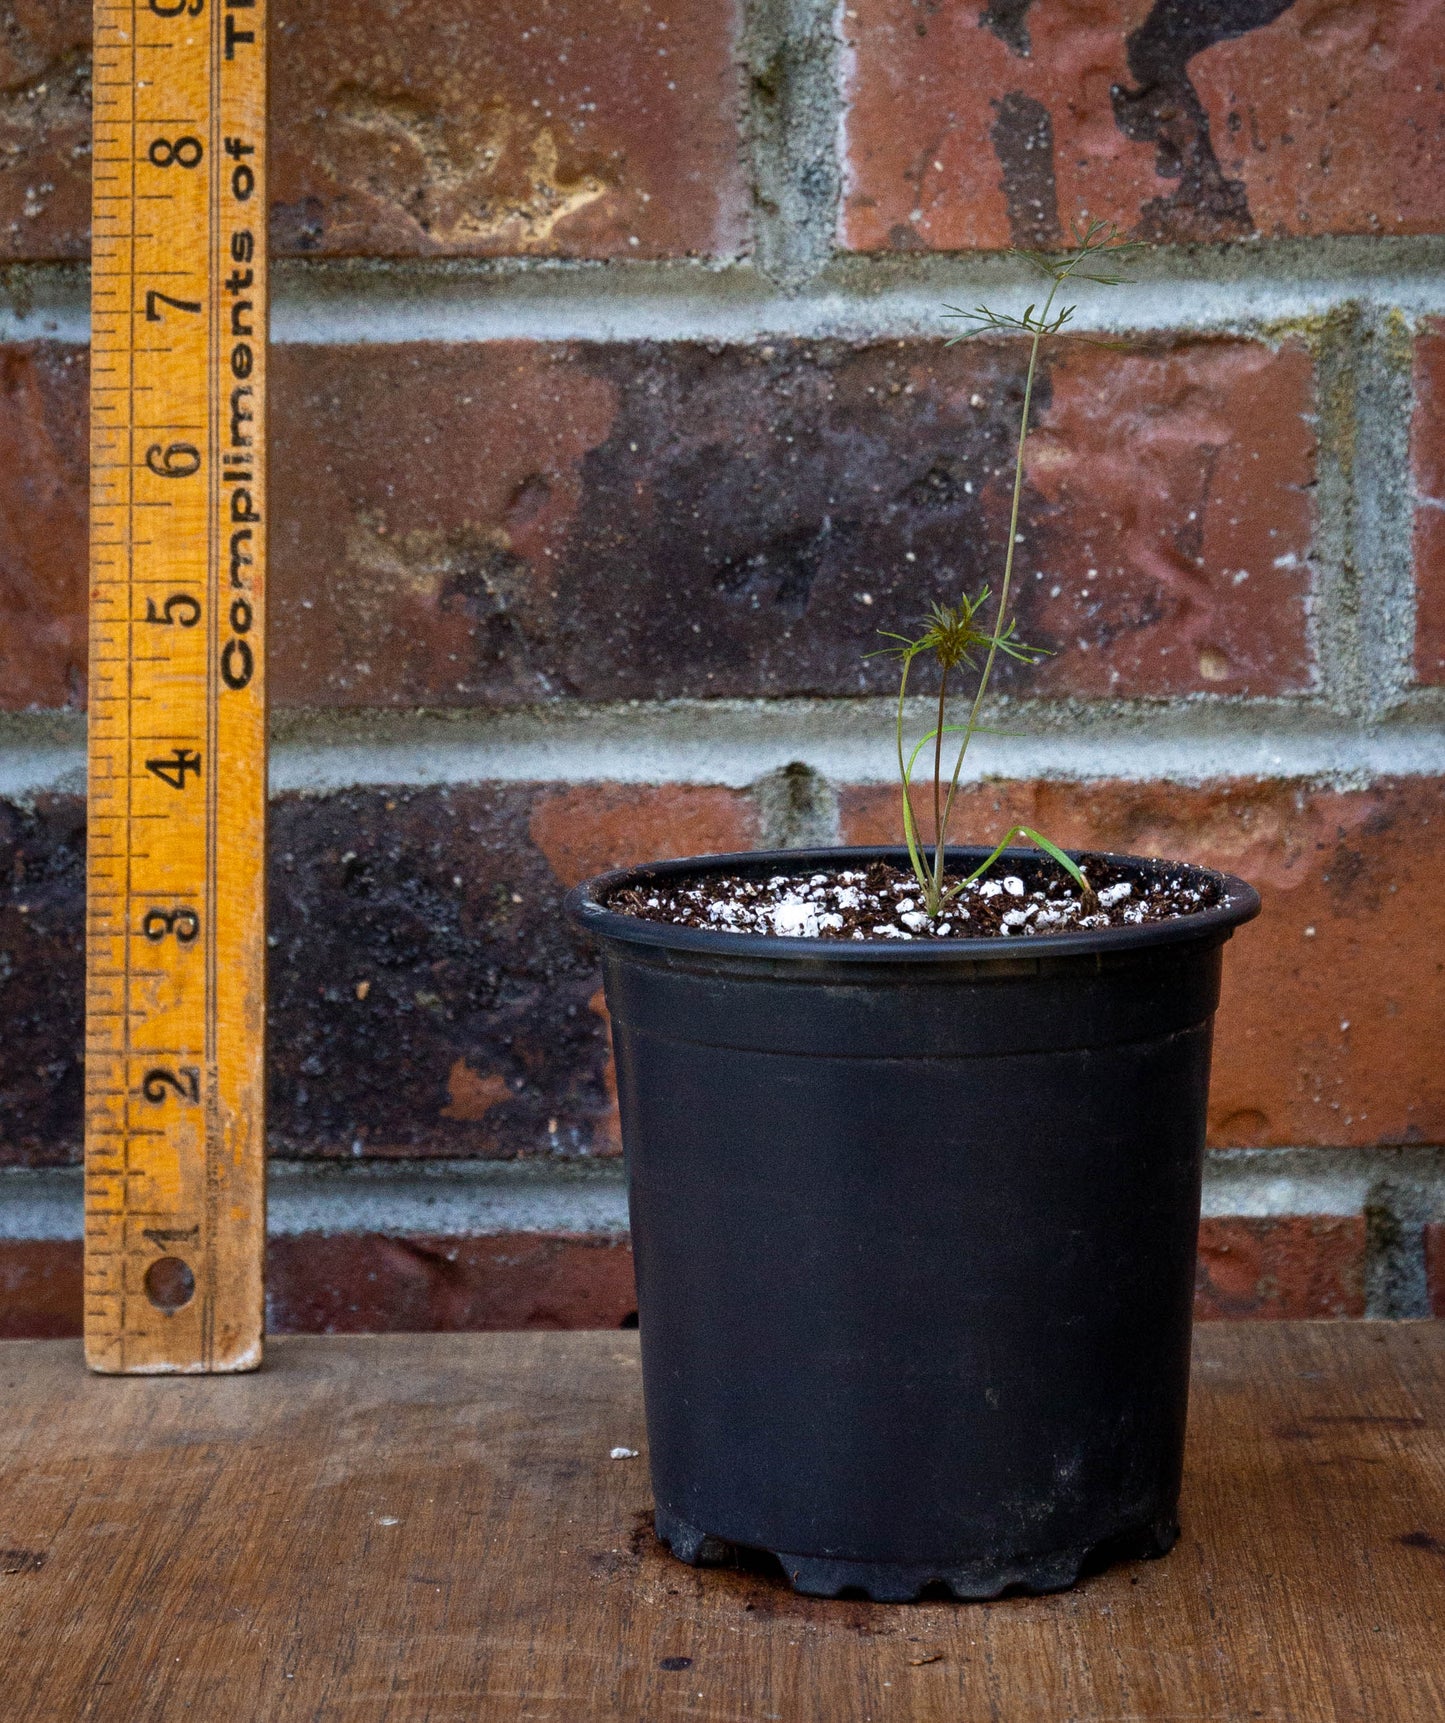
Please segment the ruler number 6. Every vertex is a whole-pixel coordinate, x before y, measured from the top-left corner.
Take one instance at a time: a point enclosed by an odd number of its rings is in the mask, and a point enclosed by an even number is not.
[[[195,169],[203,158],[203,147],[199,139],[188,134],[172,140],[159,136],[153,139],[147,149],[147,158],[152,165],[164,169],[177,165],[184,169]]]
[[[163,447],[159,444],[151,445],[146,452],[145,464],[149,470],[158,476],[177,479],[192,476],[199,470],[201,463],[200,453],[194,446],[183,442],[175,442]]]
[[[141,930],[144,937],[154,943],[159,943],[172,933],[180,945],[187,945],[195,941],[199,932],[200,924],[198,914],[190,907],[167,909],[153,908],[147,911],[142,920]]]
[[[168,1090],[189,1103],[199,1103],[199,1067],[186,1066],[174,1071],[164,1067],[153,1067],[146,1072],[142,1081],[142,1094],[147,1101],[158,1104],[165,1101]]]

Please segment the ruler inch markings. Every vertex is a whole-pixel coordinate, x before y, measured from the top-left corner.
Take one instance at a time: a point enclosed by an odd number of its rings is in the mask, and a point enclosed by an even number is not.
[[[107,237],[93,252],[90,800],[95,841],[88,860],[85,1351],[92,1370],[150,1374],[249,1370],[260,1364],[263,1326],[264,1156],[266,346],[268,323],[265,158],[266,0],[203,0],[175,10],[140,0],[95,0],[95,32],[106,37],[93,132],[95,220]],[[236,450],[244,464],[244,484],[222,464]]]

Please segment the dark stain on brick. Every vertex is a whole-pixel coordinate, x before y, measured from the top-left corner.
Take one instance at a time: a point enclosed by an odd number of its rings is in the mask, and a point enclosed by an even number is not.
[[[271,847],[270,1144],[277,1153],[344,1155],[360,1152],[464,1153],[506,1157],[547,1147],[587,1151],[607,1103],[604,1086],[605,1032],[588,1003],[598,986],[595,963],[561,916],[562,888],[527,834],[533,791],[525,785],[481,790],[357,792],[321,798],[285,798],[273,808]]]
[[[0,1006],[5,1026],[0,1078],[0,1164],[53,1164],[79,1158],[83,1083],[81,1016],[84,978],[84,915],[85,807],[77,797],[43,797],[30,809],[0,803]]]
[[[979,15],[979,26],[988,29],[1017,55],[1027,57],[1032,51],[1027,19],[1033,0],[992,0]]]
[[[1127,139],[1156,145],[1156,171],[1161,178],[1178,181],[1175,191],[1148,201],[1141,209],[1138,232],[1148,239],[1167,242],[1211,242],[1246,236],[1255,230],[1243,181],[1225,178],[1212,145],[1208,114],[1188,74],[1188,61],[1208,48],[1269,24],[1289,9],[1294,0],[1218,0],[1203,6],[1195,0],[1156,0],[1146,20],[1127,37],[1127,59],[1136,87],[1115,86],[1111,93],[1116,123]]]
[[[699,345],[577,350],[577,364],[614,380],[620,405],[609,436],[582,461],[583,492],[560,564],[563,598],[557,607],[558,663],[570,691],[599,691],[603,675],[614,697],[887,690],[894,672],[875,652],[880,627],[895,626],[990,579],[1006,529],[1004,493],[1023,379],[1024,354],[1010,345],[976,346],[950,364],[911,345],[779,344],[775,347],[711,349]]]
[[[1043,103],[1017,90],[992,103],[996,116],[989,135],[999,161],[1013,246],[1024,248],[1056,245],[1061,237],[1055,176],[1053,127],[1049,110]]]

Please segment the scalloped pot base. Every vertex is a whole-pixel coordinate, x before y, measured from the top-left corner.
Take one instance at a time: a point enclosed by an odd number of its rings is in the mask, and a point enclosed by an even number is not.
[[[959,1601],[986,1601],[1010,1592],[1037,1595],[1069,1589],[1083,1577],[1121,1561],[1162,1558],[1174,1547],[1179,1535],[1179,1524],[1173,1518],[1140,1526],[1089,1545],[1009,1560],[909,1563],[846,1560],[780,1551],[756,1552],[776,1559],[795,1592],[824,1598],[861,1597],[878,1603],[905,1603],[942,1590]],[[655,1518],[656,1535],[677,1559],[696,1567],[721,1567],[733,1564],[747,1549],[703,1531],[658,1507]]]

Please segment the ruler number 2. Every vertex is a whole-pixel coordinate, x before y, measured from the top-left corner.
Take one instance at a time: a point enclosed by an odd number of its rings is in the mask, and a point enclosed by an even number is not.
[[[184,1066],[175,1071],[165,1067],[153,1067],[145,1072],[141,1087],[144,1098],[150,1102],[160,1105],[170,1092],[187,1102],[199,1103],[199,1067]]]

